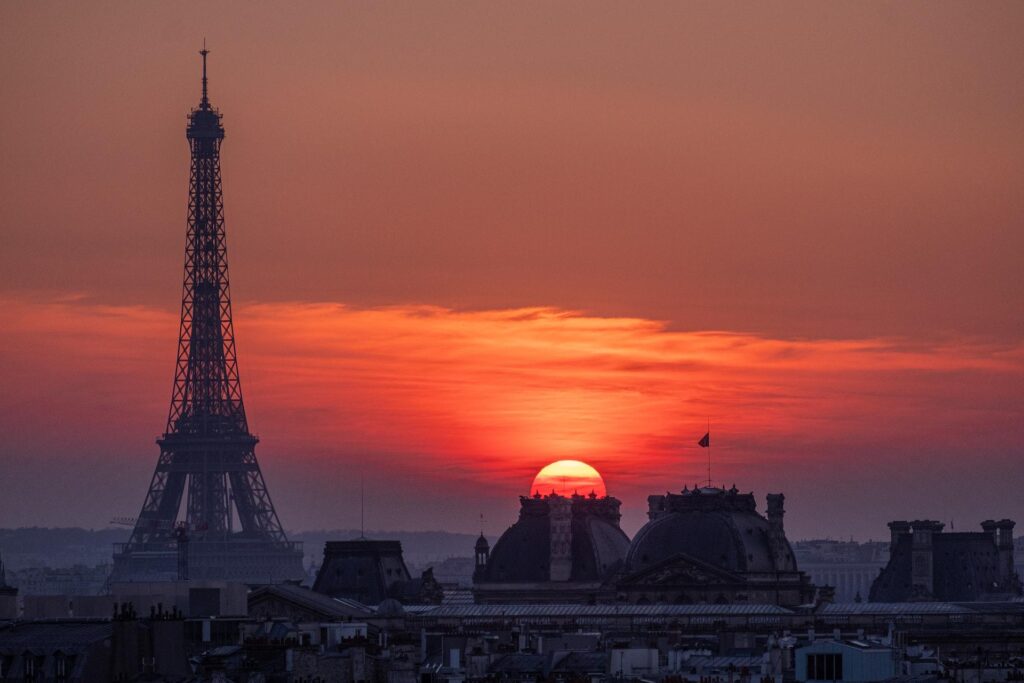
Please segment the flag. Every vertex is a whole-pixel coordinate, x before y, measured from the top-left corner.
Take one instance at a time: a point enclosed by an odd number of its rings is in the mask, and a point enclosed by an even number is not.
[[[698,443],[699,447],[708,448],[710,445],[710,433],[708,431],[700,440]]]

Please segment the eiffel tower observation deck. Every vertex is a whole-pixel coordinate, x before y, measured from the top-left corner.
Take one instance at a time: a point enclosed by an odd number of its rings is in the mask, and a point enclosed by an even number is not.
[[[191,152],[191,165],[183,291],[177,362],[166,432],[157,441],[161,452],[146,498],[128,543],[115,545],[112,582],[181,579],[215,579],[264,584],[304,578],[301,543],[288,542],[275,510],[254,452],[258,439],[250,433],[242,400],[231,311],[219,149],[225,134],[220,112],[210,105],[207,84],[207,49],[203,48],[202,101],[190,114],[186,134]]]

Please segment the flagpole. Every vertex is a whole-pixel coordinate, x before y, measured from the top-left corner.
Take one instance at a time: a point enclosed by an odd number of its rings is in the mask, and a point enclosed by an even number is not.
[[[707,430],[708,438],[708,456],[707,475],[708,473],[707,484],[708,488],[711,488],[712,484],[711,471],[711,466],[710,425],[710,420],[708,417],[708,426]]]

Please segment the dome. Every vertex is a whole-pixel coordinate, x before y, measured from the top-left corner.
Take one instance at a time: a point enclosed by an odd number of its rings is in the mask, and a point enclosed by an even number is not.
[[[503,533],[492,549],[488,560],[475,581],[486,583],[540,583],[555,580],[582,581],[599,581],[622,567],[629,548],[629,539],[619,527],[619,501],[611,497],[587,497],[575,495],[570,498],[554,495],[521,499],[520,519]],[[560,533],[557,520],[553,523],[553,518],[564,513],[569,534]],[[552,576],[552,564],[564,561],[565,576]],[[554,539],[555,554],[551,553]]]
[[[781,495],[777,499],[778,522],[775,533],[778,540],[773,542],[772,522],[757,513],[753,494],[740,494],[734,489],[701,488],[677,494],[649,497],[649,522],[638,532],[631,545],[626,562],[630,571],[641,570],[680,554],[684,554],[720,568],[738,573],[763,572],[792,572],[797,570],[792,550],[781,531]]]
[[[379,603],[376,610],[378,616],[385,617],[400,617],[406,614],[405,609],[399,601],[393,598],[388,598]]]

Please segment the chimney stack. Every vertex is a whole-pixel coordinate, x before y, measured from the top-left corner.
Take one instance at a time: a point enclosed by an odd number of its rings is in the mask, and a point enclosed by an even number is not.
[[[997,544],[999,561],[1000,579],[1000,583],[1005,586],[1009,586],[1013,581],[1015,572],[1014,557],[1013,529],[1015,525],[1014,521],[1007,519],[1003,519],[996,523],[997,533]]]
[[[894,555],[900,538],[905,535],[909,534],[910,530],[910,524],[906,521],[893,521],[887,524],[891,533],[890,552],[890,556]]]
[[[769,525],[769,539],[775,560],[776,567],[782,567],[788,558],[789,549],[784,530],[784,493],[767,494],[767,518]]]
[[[931,597],[934,593],[933,535],[942,531],[944,527],[943,523],[932,520],[916,520],[911,522],[912,532],[912,585],[921,593],[920,597]]]

